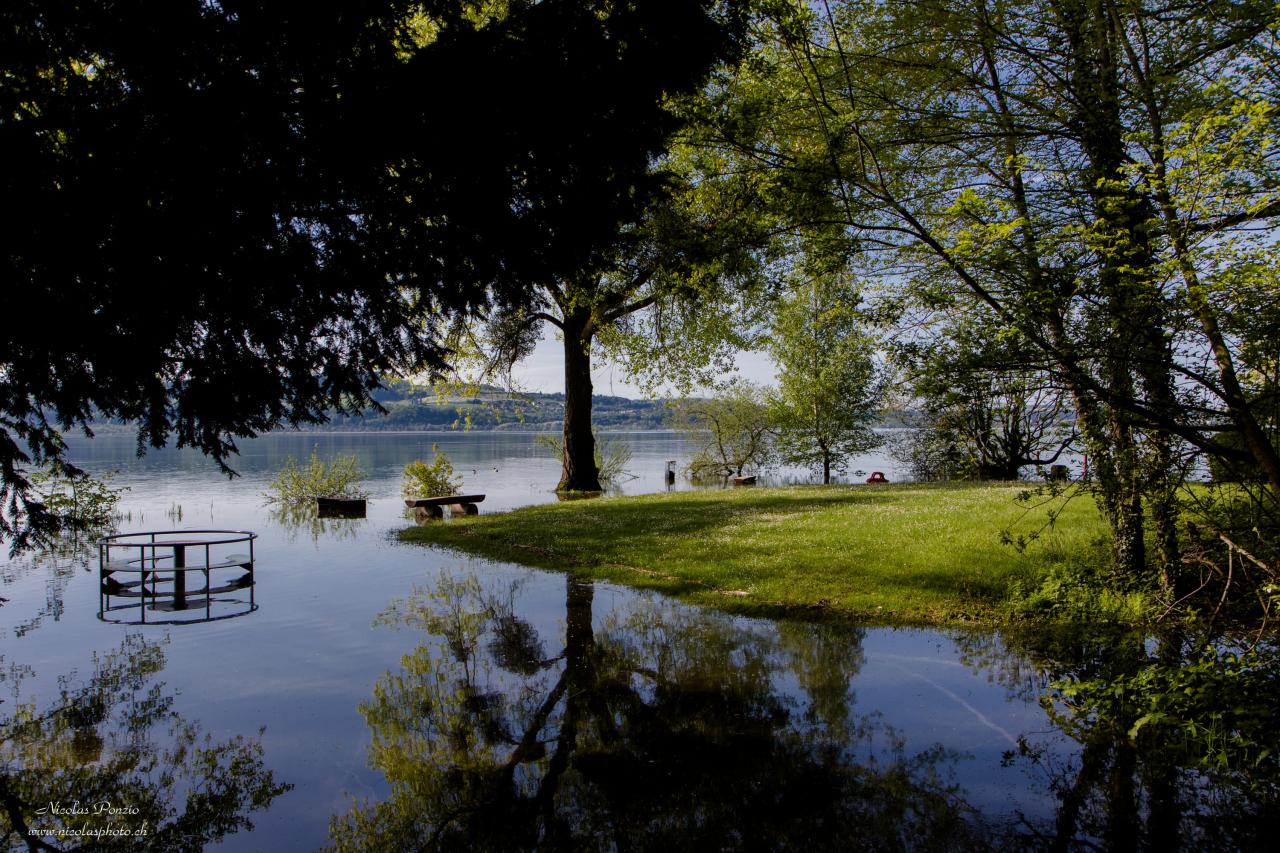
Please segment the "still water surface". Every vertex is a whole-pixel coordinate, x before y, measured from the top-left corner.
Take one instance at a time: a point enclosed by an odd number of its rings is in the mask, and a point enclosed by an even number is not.
[[[72,438],[72,458],[93,474],[118,471],[114,484],[128,486],[121,529],[230,528],[257,531],[257,610],[238,618],[189,625],[128,627],[100,621],[96,565],[26,559],[1,566],[1,719],[22,702],[49,707],[68,683],[84,683],[95,663],[134,635],[164,663],[150,678],[173,698],[172,710],[217,742],[260,736],[265,767],[293,787],[250,816],[256,829],[227,836],[222,850],[310,850],[334,843],[391,850],[442,826],[440,844],[624,848],[636,834],[682,846],[833,845],[858,833],[864,846],[948,846],[1052,826],[1057,802],[1038,767],[1071,762],[1076,750],[1052,727],[1037,699],[1049,676],[993,634],[808,624],[727,617],[604,583],[578,584],[567,577],[398,543],[393,533],[408,524],[399,495],[400,469],[438,444],[465,479],[465,491],[487,493],[483,513],[552,500],[558,465],[527,433],[367,434],[275,434],[244,443],[231,481],[195,452],[165,450],[137,459],[129,437]],[[371,475],[368,518],[295,524],[271,515],[260,494],[288,456],[305,458],[314,447],[323,456],[354,452]],[[619,436],[632,447],[630,493],[661,490],[666,460],[687,460],[690,450],[678,434],[642,433]],[[1040,749],[1038,766],[1011,759],[1022,739]],[[852,466],[898,476],[891,461],[870,456]]]

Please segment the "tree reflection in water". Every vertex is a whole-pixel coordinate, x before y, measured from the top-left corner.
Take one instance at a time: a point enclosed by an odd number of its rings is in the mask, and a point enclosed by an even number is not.
[[[318,543],[322,538],[336,541],[356,539],[360,532],[367,524],[365,517],[328,517],[320,515],[315,504],[311,502],[302,504],[275,504],[268,510],[267,517],[282,528],[286,542],[293,544],[298,541],[299,535],[309,537],[313,543]]]
[[[59,678],[59,700],[46,710],[21,699],[21,679],[32,676],[29,670],[12,670],[12,713],[0,722],[0,836],[6,849],[55,850],[198,850],[242,829],[252,829],[249,813],[268,808],[274,798],[293,786],[277,782],[264,765],[259,741],[241,736],[215,743],[196,723],[182,720],[173,709],[174,696],[153,680],[165,666],[163,648],[139,635],[129,635],[117,651],[94,657],[94,673],[84,682],[73,674]]]
[[[989,667],[1016,694],[1038,693],[1052,723],[1081,747],[1070,761],[1057,757],[1041,743],[1024,737],[1008,761],[1024,763],[1034,783],[1049,788],[1059,801],[1055,824],[1044,828],[1027,827],[1026,845],[1042,849],[1177,850],[1271,850],[1280,828],[1280,733],[1276,715],[1280,673],[1274,644],[1241,645],[1229,636],[1209,633],[1188,622],[1151,637],[1097,627],[1026,632],[1007,641],[1014,655],[987,634],[968,637],[969,664]],[[1041,677],[1031,677],[1029,668],[1008,663],[1030,660]]]
[[[953,757],[938,748],[909,758],[890,730],[876,719],[854,716],[848,687],[862,660],[860,631],[788,624],[775,633],[737,619],[651,602],[592,627],[593,586],[568,578],[565,593],[565,627],[562,648],[552,655],[534,627],[514,614],[515,590],[487,593],[474,578],[445,578],[432,593],[420,593],[385,614],[385,622],[423,630],[435,636],[403,659],[401,671],[383,676],[363,710],[372,732],[371,759],[392,784],[392,794],[383,802],[359,804],[330,823],[339,850],[470,849],[804,849],[960,849],[985,847],[976,816],[957,796],[941,769]],[[792,671],[804,697],[779,689],[781,674]]]

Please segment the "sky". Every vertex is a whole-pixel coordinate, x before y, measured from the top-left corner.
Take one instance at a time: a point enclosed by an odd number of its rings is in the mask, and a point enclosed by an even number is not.
[[[544,324],[543,334],[533,353],[512,372],[518,387],[525,391],[551,393],[564,392],[563,349],[550,328]],[[637,398],[645,397],[640,389],[627,381],[625,371],[596,357],[593,373],[593,386],[595,394]],[[776,384],[776,369],[771,359],[765,354],[757,352],[741,352],[737,359],[738,375],[759,383]],[[678,392],[668,388],[666,394],[677,396]]]

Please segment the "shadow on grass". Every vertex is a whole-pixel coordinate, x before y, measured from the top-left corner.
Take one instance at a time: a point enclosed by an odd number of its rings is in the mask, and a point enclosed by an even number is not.
[[[747,615],[809,617],[835,608],[843,616],[907,622],[967,621],[998,603],[1012,574],[1023,571],[999,543],[993,514],[1013,503],[1013,491],[989,487],[914,484],[889,486],[800,487],[675,493],[529,507],[510,512],[427,524],[400,532],[403,541],[454,549],[483,558],[615,581]],[[923,519],[992,525],[990,546],[948,541],[946,534],[923,536],[911,527]],[[876,540],[897,538],[911,545],[902,556],[891,550],[876,552]],[[868,510],[868,524],[856,525],[860,510]],[[750,598],[739,587],[755,590]]]
[[[725,527],[729,522],[781,513],[789,515],[847,507],[903,503],[921,489],[955,491],[955,487],[921,486],[892,488],[851,486],[847,487],[793,487],[786,490],[745,490],[681,493],[534,506],[503,513],[452,520],[446,524],[429,522],[400,532],[402,541],[449,546],[488,557],[509,558],[524,564],[563,569],[569,565],[598,565],[609,560],[590,559],[611,552],[618,538],[640,541],[647,537],[694,538]],[[577,551],[587,559],[577,559]]]

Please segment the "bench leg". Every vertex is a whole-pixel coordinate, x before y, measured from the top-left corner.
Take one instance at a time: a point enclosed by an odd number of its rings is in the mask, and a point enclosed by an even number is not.
[[[187,606],[186,592],[185,547],[181,546],[174,546],[173,606],[174,610],[185,610]]]
[[[456,515],[478,515],[478,507],[473,503],[463,503],[450,505],[451,514]]]
[[[443,519],[443,508],[437,505],[425,506],[416,507],[415,514],[419,521],[423,521],[429,519]]]

